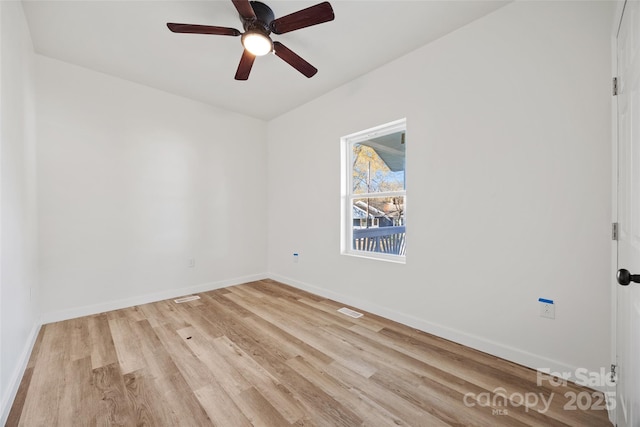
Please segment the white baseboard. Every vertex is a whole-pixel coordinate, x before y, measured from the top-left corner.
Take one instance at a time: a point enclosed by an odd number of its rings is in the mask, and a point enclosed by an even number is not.
[[[579,380],[573,375],[579,367],[574,366],[536,354],[531,353],[478,336],[467,333],[393,310],[359,298],[342,294],[276,274],[269,273],[269,278],[292,286],[351,306],[355,309],[360,309],[437,336],[522,365],[535,370],[542,369],[548,369],[552,372],[567,373],[571,374],[567,379],[573,382]],[[591,387],[602,392],[608,391],[603,387]]]
[[[180,288],[169,289],[164,291],[118,300],[52,312],[43,313],[41,317],[42,324],[46,324],[105,312],[169,299],[200,292],[204,292],[267,278],[267,274],[257,274],[253,275],[245,276],[214,282],[211,282],[198,285]]]
[[[18,365],[12,375],[0,407],[0,425],[5,425],[25,371],[30,358],[31,353],[41,327],[41,322],[36,321],[32,328],[18,361]]]

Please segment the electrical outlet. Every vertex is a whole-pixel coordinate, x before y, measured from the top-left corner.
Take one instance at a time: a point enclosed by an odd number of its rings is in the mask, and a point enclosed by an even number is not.
[[[189,258],[187,261],[187,267],[190,268],[194,268],[195,266],[195,258]]]
[[[542,298],[539,298],[540,308],[540,316],[546,318],[555,319],[555,305],[553,300],[546,299]]]

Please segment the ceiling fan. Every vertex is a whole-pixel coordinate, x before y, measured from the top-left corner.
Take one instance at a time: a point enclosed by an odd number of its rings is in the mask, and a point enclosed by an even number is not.
[[[244,33],[234,28],[214,26],[176,23],[167,23],[167,27],[174,33],[188,33],[233,36],[241,36],[241,40],[244,50],[235,76],[235,80],[247,80],[256,57],[272,52],[282,59],[308,78],[316,74],[318,70],[291,50],[278,41],[272,41],[269,35],[273,32],[278,35],[330,21],[334,19],[334,12],[329,2],[323,2],[276,19],[271,8],[262,2],[245,0],[231,0],[238,12],[244,28]]]

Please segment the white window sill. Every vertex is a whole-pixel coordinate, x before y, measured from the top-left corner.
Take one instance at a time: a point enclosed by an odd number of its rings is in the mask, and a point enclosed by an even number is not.
[[[372,260],[379,261],[394,263],[399,264],[406,264],[406,256],[377,253],[362,251],[343,251],[342,254],[343,255]]]

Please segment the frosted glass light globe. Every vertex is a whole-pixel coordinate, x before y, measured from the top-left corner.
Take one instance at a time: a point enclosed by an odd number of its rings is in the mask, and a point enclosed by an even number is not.
[[[269,37],[259,32],[246,32],[242,37],[242,43],[245,49],[251,53],[256,56],[262,56],[272,51],[273,47],[272,43]]]

